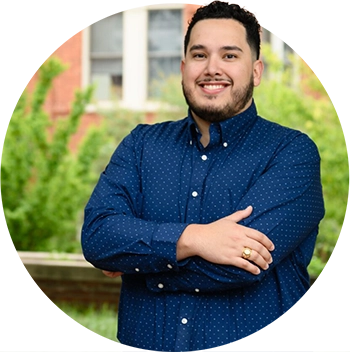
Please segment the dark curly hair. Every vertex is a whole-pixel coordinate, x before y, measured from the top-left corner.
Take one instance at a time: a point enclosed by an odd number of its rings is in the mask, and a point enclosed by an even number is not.
[[[253,53],[255,53],[258,60],[260,56],[260,36],[261,28],[255,16],[250,12],[242,8],[238,5],[219,1],[213,1],[208,5],[198,8],[190,21],[184,41],[184,53],[186,54],[189,41],[192,29],[198,21],[208,19],[232,19],[241,23],[246,30],[246,39]]]

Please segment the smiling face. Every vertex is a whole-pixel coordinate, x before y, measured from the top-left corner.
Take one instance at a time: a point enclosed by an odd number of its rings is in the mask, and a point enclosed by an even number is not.
[[[259,85],[263,69],[262,61],[253,59],[254,55],[246,40],[246,31],[242,24],[232,19],[206,19],[198,22],[193,28],[185,57],[181,64],[183,92],[190,109],[194,116],[208,122],[218,122],[223,121],[247,109],[251,105],[254,86]]]

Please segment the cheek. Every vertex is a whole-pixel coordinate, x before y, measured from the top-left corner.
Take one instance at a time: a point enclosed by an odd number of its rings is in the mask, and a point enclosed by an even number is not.
[[[189,83],[192,82],[196,81],[200,76],[202,71],[201,68],[197,65],[195,65],[187,64],[182,73],[183,80]]]
[[[231,77],[232,77],[234,84],[234,86],[245,86],[251,81],[253,73],[252,70],[248,70],[246,67],[242,66],[241,68],[235,71],[235,73],[233,73]]]
[[[191,89],[193,89],[194,82],[195,82],[193,78],[192,79],[191,75],[184,73],[182,76],[182,81],[183,85]]]

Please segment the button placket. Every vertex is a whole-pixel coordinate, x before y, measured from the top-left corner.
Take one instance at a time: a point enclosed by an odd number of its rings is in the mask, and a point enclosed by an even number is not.
[[[205,182],[208,173],[208,169],[210,166],[210,153],[201,146],[199,142],[198,143],[194,143],[192,151],[191,179],[190,183],[189,196],[187,207],[187,214],[191,214],[185,220],[191,222],[196,222],[200,221],[201,212],[202,198],[204,192]]]

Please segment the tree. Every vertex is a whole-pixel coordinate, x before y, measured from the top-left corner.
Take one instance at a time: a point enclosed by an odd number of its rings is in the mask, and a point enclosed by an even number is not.
[[[1,165],[1,188],[4,211],[9,231],[15,246],[18,250],[47,250],[52,247],[60,251],[73,251],[80,243],[74,240],[77,232],[78,218],[91,191],[92,185],[96,180],[96,176],[92,171],[92,163],[98,156],[98,152],[102,139],[102,131],[96,128],[91,129],[81,144],[76,154],[72,153],[69,148],[70,137],[76,132],[80,120],[91,97],[93,90],[91,86],[85,90],[76,92],[69,116],[60,119],[51,136],[48,132],[48,128],[52,126],[52,121],[44,110],[43,106],[49,90],[55,77],[64,71],[65,67],[58,59],[50,58],[38,71],[38,81],[31,97],[26,90],[20,98],[15,108],[6,134]]]

